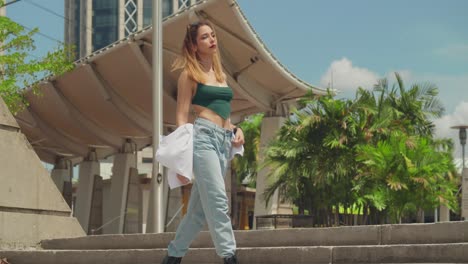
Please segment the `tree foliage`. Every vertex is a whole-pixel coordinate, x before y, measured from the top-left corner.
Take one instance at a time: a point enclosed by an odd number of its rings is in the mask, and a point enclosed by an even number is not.
[[[236,172],[238,184],[246,184],[251,187],[255,187],[257,171],[258,169],[258,157],[260,146],[260,140],[261,126],[263,118],[263,114],[255,114],[245,119],[239,126],[242,130],[244,134],[245,142],[244,144],[245,148],[244,155],[240,156],[236,155],[232,165]]]
[[[302,100],[300,110],[295,110],[268,147],[263,166],[270,166],[269,185],[264,194],[268,200],[277,189],[283,197],[298,206],[300,214],[307,210],[314,215],[317,223],[328,225],[354,222],[349,219],[339,219],[339,212],[359,214],[359,223],[399,222],[403,219],[411,219],[418,211],[432,209],[443,203],[453,210],[457,210],[455,181],[451,142],[447,140],[434,140],[433,135],[433,127],[432,118],[441,116],[443,108],[437,98],[437,87],[431,84],[416,84],[407,89],[399,75],[395,74],[397,81],[395,85],[390,88],[386,79],[380,80],[371,92],[359,87],[354,100],[334,99],[331,93],[320,97],[309,95]]]
[[[33,38],[34,34],[38,32],[38,28],[29,31],[19,24],[6,17],[0,17],[0,95],[14,115],[28,105],[24,97],[24,88],[29,87],[37,94],[39,94],[37,82],[44,76],[59,75],[72,69],[73,65],[70,61],[68,56],[71,52],[72,48],[63,44],[57,46],[54,50],[49,52],[42,58],[31,58],[30,53],[36,49]],[[2,6],[4,1],[0,0],[0,6]]]

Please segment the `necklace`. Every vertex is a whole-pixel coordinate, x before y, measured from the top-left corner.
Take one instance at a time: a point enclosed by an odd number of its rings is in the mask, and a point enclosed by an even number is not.
[[[203,68],[209,72],[213,69],[213,67],[212,62],[208,62],[202,61],[200,59],[199,63],[203,66]]]

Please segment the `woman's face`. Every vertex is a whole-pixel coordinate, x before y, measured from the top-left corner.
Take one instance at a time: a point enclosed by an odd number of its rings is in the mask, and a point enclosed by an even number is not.
[[[207,25],[203,25],[198,28],[196,52],[200,54],[212,54],[216,53],[217,49],[217,40],[215,34],[212,29],[208,26]]]

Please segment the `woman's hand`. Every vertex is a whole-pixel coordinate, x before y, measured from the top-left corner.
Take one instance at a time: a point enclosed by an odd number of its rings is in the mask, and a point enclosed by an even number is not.
[[[177,177],[180,182],[185,185],[191,182],[190,181],[188,178],[187,178],[181,175],[177,174]]]
[[[244,143],[244,136],[243,131],[239,128],[237,128],[234,136],[234,140],[232,141],[232,145],[235,147],[239,147],[243,145]]]

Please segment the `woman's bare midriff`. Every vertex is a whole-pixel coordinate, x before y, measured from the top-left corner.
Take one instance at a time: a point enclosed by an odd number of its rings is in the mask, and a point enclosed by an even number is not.
[[[230,123],[229,121],[224,119],[213,111],[205,107],[197,105],[193,105],[193,108],[197,114],[198,117],[206,119],[214,123],[220,127],[222,127],[226,129],[230,129]]]

